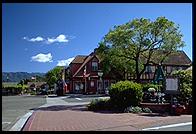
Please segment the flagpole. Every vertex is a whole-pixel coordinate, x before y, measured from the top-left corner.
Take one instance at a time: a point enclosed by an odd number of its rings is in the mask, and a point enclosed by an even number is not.
[[[84,71],[85,83],[85,94],[86,92],[86,84],[87,86],[86,81],[86,65]]]
[[[86,92],[86,76],[85,78],[85,94]]]

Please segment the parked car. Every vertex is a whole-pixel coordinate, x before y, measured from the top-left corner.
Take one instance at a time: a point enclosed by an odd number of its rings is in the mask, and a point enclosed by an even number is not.
[[[42,89],[40,92],[39,91],[37,95],[48,95],[48,91],[47,93],[46,89]]]

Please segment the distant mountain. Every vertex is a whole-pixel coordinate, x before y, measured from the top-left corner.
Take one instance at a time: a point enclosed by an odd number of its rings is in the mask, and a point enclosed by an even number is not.
[[[25,79],[31,79],[31,77],[38,76],[42,77],[46,74],[44,73],[34,73],[20,72],[2,72],[2,82],[20,82],[20,80]]]

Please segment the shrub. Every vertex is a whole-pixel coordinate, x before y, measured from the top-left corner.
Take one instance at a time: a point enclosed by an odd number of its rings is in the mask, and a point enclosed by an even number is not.
[[[22,88],[17,86],[9,86],[7,87],[3,87],[4,91],[6,91],[8,94],[12,95],[16,95],[21,93],[22,92]]]
[[[90,102],[91,103],[87,105],[88,110],[92,111],[105,110],[109,110],[110,106],[110,99],[94,99]]]
[[[126,107],[131,106],[137,106],[142,100],[143,93],[142,90],[142,86],[140,84],[132,82],[133,81],[121,81],[114,84],[112,84],[110,90],[109,88],[109,93],[113,107],[120,110],[124,110]]]
[[[145,113],[152,113],[152,111],[148,108],[144,108],[141,110]]]
[[[142,108],[138,107],[139,106],[134,107],[130,106],[132,107],[127,107],[124,111],[124,112],[131,113],[141,113],[142,112]]]

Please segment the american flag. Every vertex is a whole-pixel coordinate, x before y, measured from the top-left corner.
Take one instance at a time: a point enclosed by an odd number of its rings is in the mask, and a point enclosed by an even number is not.
[[[85,66],[83,74],[84,78],[86,75],[86,66]]]

